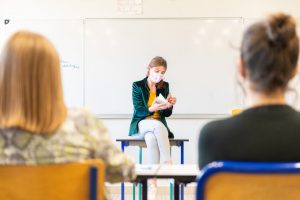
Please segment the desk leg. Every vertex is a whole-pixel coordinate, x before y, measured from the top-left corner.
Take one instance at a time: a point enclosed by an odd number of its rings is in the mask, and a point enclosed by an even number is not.
[[[182,141],[180,146],[181,148],[181,164],[184,164],[184,144]]]
[[[180,144],[181,148],[181,164],[184,164],[184,142],[181,142],[181,146]],[[181,193],[180,191],[181,196],[181,200],[184,200],[184,186],[182,183],[180,187]]]
[[[125,200],[125,193],[124,182],[122,182],[121,185],[121,200]],[[125,150],[125,144],[122,140],[121,144],[121,148],[123,153]]]
[[[132,200],[135,200],[135,187],[136,187],[134,183],[132,185]]]
[[[179,186],[178,182],[174,181],[174,200],[179,200]]]
[[[173,200],[173,192],[174,194],[173,189],[173,183],[174,182],[170,181],[170,200]],[[170,155],[172,158],[172,149],[170,146]]]
[[[141,182],[142,186],[142,200],[147,200],[147,179],[146,179]]]
[[[142,199],[141,195],[142,197],[141,191],[142,193],[142,189],[141,186],[142,188],[141,184],[138,184],[138,199],[141,200]],[[142,164],[142,147],[139,147],[139,164]]]

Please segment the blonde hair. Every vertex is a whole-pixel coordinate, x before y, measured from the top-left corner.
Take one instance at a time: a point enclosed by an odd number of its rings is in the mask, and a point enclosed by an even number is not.
[[[157,56],[153,58],[152,59],[149,64],[147,68],[146,76],[148,77],[150,72],[150,69],[154,67],[162,66],[166,68],[167,70],[167,62],[163,57]],[[157,88],[162,89],[164,84],[164,81],[162,80],[157,84]]]
[[[147,67],[146,76],[149,76],[149,72],[151,68],[159,66],[162,66],[166,68],[167,70],[167,62],[163,57],[157,56],[153,58],[152,59]]]
[[[66,117],[67,110],[64,103],[61,79],[60,64],[60,60],[57,52],[53,45],[42,35],[25,31],[19,31],[11,36],[3,50],[0,60],[0,128],[12,128],[14,127],[26,130],[32,133],[38,134],[45,133],[53,133],[62,123]]]

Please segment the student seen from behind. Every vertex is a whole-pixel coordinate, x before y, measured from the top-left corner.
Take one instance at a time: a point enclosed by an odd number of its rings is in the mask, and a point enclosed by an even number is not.
[[[19,31],[11,36],[3,50],[0,60],[0,164],[5,165],[9,164],[34,165],[38,165],[54,163],[76,162],[81,160],[97,158],[104,160],[106,168],[106,181],[111,182],[118,182],[126,180],[132,180],[134,177],[134,163],[117,148],[111,141],[107,130],[101,121],[95,118],[95,116],[86,110],[81,108],[75,109],[67,109],[64,102],[62,87],[60,64],[60,60],[57,52],[55,48],[46,38],[39,34],[25,31]],[[107,192],[106,199],[108,199]]]
[[[299,39],[296,32],[296,23],[294,18],[289,15],[281,13],[270,15],[267,19],[255,23],[246,29],[242,39],[239,69],[239,74],[243,81],[249,104],[249,107],[240,114],[227,119],[212,122],[205,125],[201,131],[199,139],[199,167],[201,168],[211,162],[221,160],[244,161],[300,161],[300,113],[286,103],[285,93],[288,88],[289,81],[297,74],[299,50]]]

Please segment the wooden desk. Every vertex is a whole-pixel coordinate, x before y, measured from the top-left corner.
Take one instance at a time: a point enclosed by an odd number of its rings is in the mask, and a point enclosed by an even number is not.
[[[117,142],[121,142],[121,148],[123,152],[125,151],[125,147],[130,146],[138,146],[142,148],[146,148],[147,147],[144,139],[135,139],[128,137],[130,138],[122,138],[116,139]],[[169,139],[170,145],[171,147],[174,146],[180,147],[181,153],[180,159],[182,165],[184,162],[184,142],[189,142],[189,139]]]
[[[197,165],[136,165],[136,173],[137,175],[136,182],[142,184],[142,198],[143,200],[147,200],[147,180],[152,178],[163,179],[174,179],[174,198],[175,200],[179,200],[179,186],[180,184],[184,184],[184,185],[192,182],[196,182],[196,178],[197,176],[200,172]],[[182,196],[181,194],[181,198],[182,200]]]
[[[138,139],[130,137],[126,137],[128,138],[122,138],[116,139],[117,142],[121,142],[121,148],[123,152],[125,151],[125,147],[130,146],[138,146],[139,148],[139,164],[142,164],[142,148],[146,148],[147,147],[144,139]],[[170,145],[171,147],[174,146],[180,147],[180,163],[183,164],[184,164],[184,142],[189,142],[189,139],[169,139]],[[125,192],[124,183],[121,183],[121,200],[124,200]],[[182,185],[181,190],[181,199],[184,200],[184,188]],[[133,196],[135,196],[135,188],[133,185]],[[141,188],[139,185],[139,197],[141,193]]]

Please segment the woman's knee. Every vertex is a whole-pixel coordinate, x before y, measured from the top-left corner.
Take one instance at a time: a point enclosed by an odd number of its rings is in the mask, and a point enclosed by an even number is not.
[[[158,146],[156,138],[154,134],[150,133],[149,133],[145,135],[145,140],[147,147],[156,147]]]

